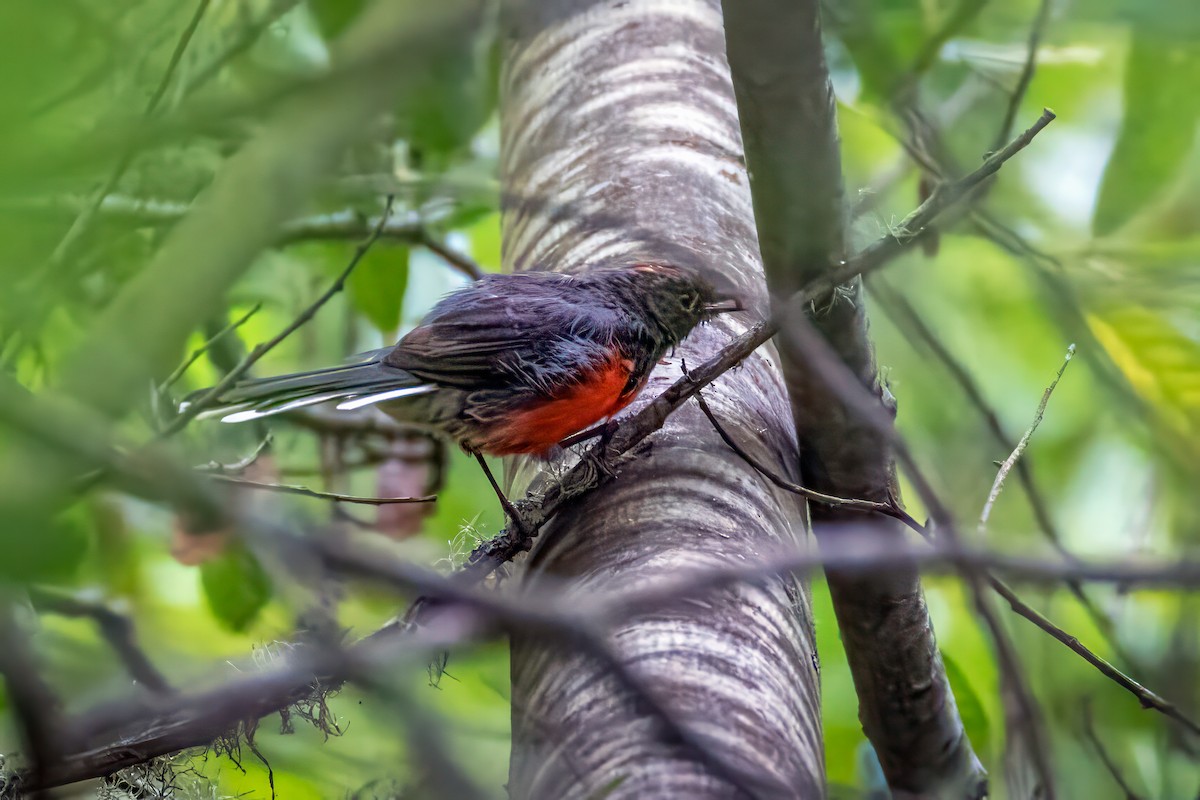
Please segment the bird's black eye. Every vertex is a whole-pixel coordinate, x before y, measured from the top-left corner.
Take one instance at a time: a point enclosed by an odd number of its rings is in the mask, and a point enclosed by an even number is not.
[[[689,313],[694,313],[700,308],[701,302],[701,298],[699,294],[695,293],[686,293],[680,296],[680,301],[682,309]]]

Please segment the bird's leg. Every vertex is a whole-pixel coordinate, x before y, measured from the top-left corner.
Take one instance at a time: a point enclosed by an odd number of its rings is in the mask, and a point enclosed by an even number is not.
[[[503,509],[517,529],[524,531],[524,524],[518,511],[502,490],[495,478],[483,455],[476,451],[470,450],[479,464],[498,498]]]

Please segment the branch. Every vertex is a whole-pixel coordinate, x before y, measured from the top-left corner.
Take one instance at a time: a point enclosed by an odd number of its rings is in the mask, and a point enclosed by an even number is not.
[[[772,471],[752,456],[734,440],[717,419],[709,407],[701,392],[697,392],[694,397],[698,405],[724,443],[754,469],[770,481],[775,486],[813,501],[845,509],[879,513],[889,516],[896,516],[897,510],[892,504],[836,497],[812,490],[783,478]]]
[[[1144,708],[1152,708],[1168,717],[1196,735],[1200,735],[1200,724],[1188,717],[1177,707],[1156,693],[1138,683],[1081,643],[1078,638],[1062,629],[1020,599],[1011,588],[995,577],[989,575],[989,582],[995,591],[1008,602],[1014,611],[1025,618],[1078,655],[1094,667],[1103,675],[1134,696]],[[1062,576],[1065,580],[1077,582],[1082,579],[1071,574],[1073,570],[1065,570]]]
[[[32,786],[23,781],[19,784],[23,789],[32,788],[36,797],[44,797],[36,791],[39,780],[51,770],[58,761],[62,750],[70,746],[64,738],[66,731],[60,724],[61,705],[51,689],[41,677],[26,637],[17,624],[13,599],[10,593],[6,591],[0,597],[0,674],[4,678],[8,701],[12,704],[14,717],[18,723],[29,765],[27,770]]]
[[[1053,0],[1041,0],[1037,13],[1029,34],[1026,55],[1020,76],[1007,105],[1003,121],[998,131],[994,147],[999,148],[1009,139],[1018,112],[1035,72],[1040,41],[1047,25]]]
[[[868,272],[879,262],[891,259],[923,233],[938,215],[950,206],[961,201],[987,179],[996,173],[1004,163],[1030,144],[1034,137],[1057,117],[1050,109],[1044,109],[1041,116],[1032,126],[1001,149],[987,157],[982,166],[965,176],[952,182],[939,184],[928,199],[901,221],[891,235],[882,238],[862,252],[858,258],[861,267],[860,272]]]
[[[795,352],[802,353],[814,374],[820,377],[829,391],[845,406],[846,411],[888,443],[897,461],[901,464],[922,501],[929,510],[939,538],[944,538],[951,548],[965,546],[953,515],[933,488],[876,397],[861,384],[858,377],[839,358],[832,348],[806,319],[798,316],[791,321],[785,333],[791,337]],[[978,614],[990,633],[999,663],[1002,687],[1010,691],[1016,703],[1012,708],[1015,725],[1028,740],[1028,754],[1034,765],[1045,797],[1052,800],[1055,794],[1046,741],[1036,701],[1024,678],[1017,653],[1006,631],[994,613],[978,570],[964,569],[963,574]]]
[[[484,276],[484,272],[480,266],[467,256],[450,248],[431,235],[426,229],[422,228],[417,234],[416,241],[439,256],[449,265],[471,280],[477,280]]]
[[[1061,379],[1075,352],[1075,345],[1071,344],[1068,348],[1064,361],[1054,379],[1044,392],[1031,425],[1021,438],[1012,452],[1000,467],[990,492],[981,512],[977,533],[981,539],[986,535],[987,524],[992,508],[1002,489],[1006,478],[1025,450],[1033,434],[1041,423],[1051,395]]]
[[[176,383],[197,360],[212,347],[231,333],[239,328],[251,319],[262,307],[262,301],[252,307],[247,313],[237,320],[230,323],[208,339],[183,362],[160,384],[159,389],[160,395]]]
[[[377,506],[400,504],[429,503],[436,501],[436,496],[396,497],[375,497],[351,495],[313,490],[303,486],[261,482],[220,474],[211,474],[207,476],[212,480],[240,487],[271,492],[297,495],[336,502]]]
[[[1096,750],[1106,769],[1120,788],[1126,800],[1142,800],[1141,796],[1135,792],[1125,779],[1096,732],[1091,702],[1090,698],[1084,702],[1083,717],[1083,730],[1086,737]]]
[[[1008,452],[1015,450],[1018,444],[1008,436],[994,408],[990,405],[968,370],[947,348],[901,293],[897,292],[884,280],[873,280],[868,285],[869,290],[877,296],[884,311],[898,327],[905,331],[910,340],[915,338],[926,345],[937,360],[942,363],[965,394],[970,403],[978,410],[995,441]],[[1074,558],[1073,554],[1067,549],[1034,477],[1029,457],[1025,457],[1016,462],[1017,476],[1026,495],[1038,527],[1052,547],[1063,557]],[[1124,652],[1116,635],[1112,619],[1096,605],[1078,582],[1070,582],[1069,587],[1073,594],[1116,653],[1130,666],[1134,663],[1129,654]]]
[[[45,588],[31,587],[30,599],[37,610],[69,617],[84,617],[92,620],[103,637],[118,656],[131,677],[154,693],[169,695],[174,691],[167,679],[153,664],[143,650],[138,646],[136,634],[132,620],[104,605],[75,598]]]

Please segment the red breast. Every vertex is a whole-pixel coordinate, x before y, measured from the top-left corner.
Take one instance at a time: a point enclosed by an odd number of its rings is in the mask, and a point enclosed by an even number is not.
[[[540,454],[546,453],[567,437],[614,415],[628,405],[641,389],[643,385],[627,386],[634,363],[616,353],[604,366],[587,374],[583,379],[566,387],[550,398],[540,398],[517,410],[495,424],[484,435],[481,450],[495,455]]]

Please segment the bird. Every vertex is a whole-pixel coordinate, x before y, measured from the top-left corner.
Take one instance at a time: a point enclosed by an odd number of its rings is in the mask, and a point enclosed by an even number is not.
[[[220,396],[202,416],[220,416],[224,422],[243,422],[335,400],[340,411],[375,406],[399,421],[427,426],[458,443],[487,469],[482,456],[551,455],[566,438],[611,419],[639,395],[655,365],[699,324],[721,313],[741,310],[741,304],[733,295],[721,294],[705,278],[666,263],[638,263],[598,267],[576,274],[539,271],[490,274],[447,295],[394,346],[364,353],[342,365],[311,371],[242,381]],[[190,396],[185,403],[205,394],[204,389]]]

